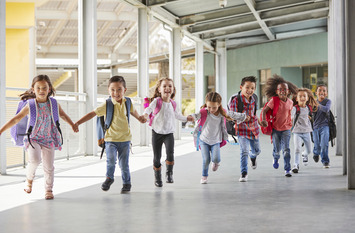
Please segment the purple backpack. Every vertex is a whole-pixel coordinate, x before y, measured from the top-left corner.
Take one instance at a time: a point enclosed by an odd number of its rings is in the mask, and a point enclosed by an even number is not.
[[[30,113],[29,120],[27,115],[23,118],[22,118],[20,122],[12,127],[10,128],[11,138],[12,142],[17,146],[24,146],[23,140],[26,134],[30,145],[33,147],[30,140],[30,136],[36,124],[37,109],[37,105],[35,99],[29,99],[27,100],[23,100],[19,102],[18,107],[16,113],[17,114],[25,107],[28,102],[29,106],[29,111]],[[62,132],[61,131],[59,121],[59,117],[58,104],[56,100],[50,96],[49,101],[50,99],[51,111],[51,118],[53,122],[56,126],[61,136],[61,141],[63,142]]]

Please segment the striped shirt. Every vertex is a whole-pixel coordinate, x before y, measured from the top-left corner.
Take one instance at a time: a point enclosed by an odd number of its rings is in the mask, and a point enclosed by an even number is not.
[[[253,140],[253,139],[257,139],[259,136],[259,129],[257,117],[254,113],[255,109],[255,100],[252,96],[250,104],[249,101],[242,95],[241,95],[243,103],[244,103],[244,108],[242,112],[245,113],[251,117],[251,119],[247,122],[243,122],[237,125],[237,123],[235,126],[236,132],[238,136],[244,137]],[[238,112],[237,105],[238,107],[238,99],[236,96],[231,102],[229,106],[230,110],[236,112]]]

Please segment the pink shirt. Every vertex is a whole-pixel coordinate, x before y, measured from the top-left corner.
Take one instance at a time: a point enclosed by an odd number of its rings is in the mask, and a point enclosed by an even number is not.
[[[292,128],[291,111],[293,107],[293,102],[291,99],[287,98],[286,102],[280,100],[280,104],[277,112],[276,115],[275,121],[273,123],[273,128],[278,131],[282,131],[289,130]],[[274,102],[272,98],[267,105],[269,108],[273,109],[274,107]]]

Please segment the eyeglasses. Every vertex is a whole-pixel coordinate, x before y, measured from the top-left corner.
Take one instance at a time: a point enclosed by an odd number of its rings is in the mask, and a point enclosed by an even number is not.
[[[285,91],[285,92],[289,90],[288,88],[279,88],[276,90],[281,91]]]

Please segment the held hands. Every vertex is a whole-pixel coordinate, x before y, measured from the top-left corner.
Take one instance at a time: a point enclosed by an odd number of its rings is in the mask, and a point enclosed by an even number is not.
[[[268,126],[268,122],[265,120],[264,120],[260,122],[260,125],[264,127],[267,127]]]
[[[142,115],[138,117],[139,122],[142,123],[146,123],[147,121],[147,117],[146,119],[145,115]]]
[[[248,115],[247,115],[244,121],[245,122],[246,122],[250,121],[251,117]]]
[[[187,121],[194,121],[194,118],[190,115],[188,116],[187,117]]]
[[[78,124],[76,123],[72,125],[72,128],[75,133],[79,132]]]

